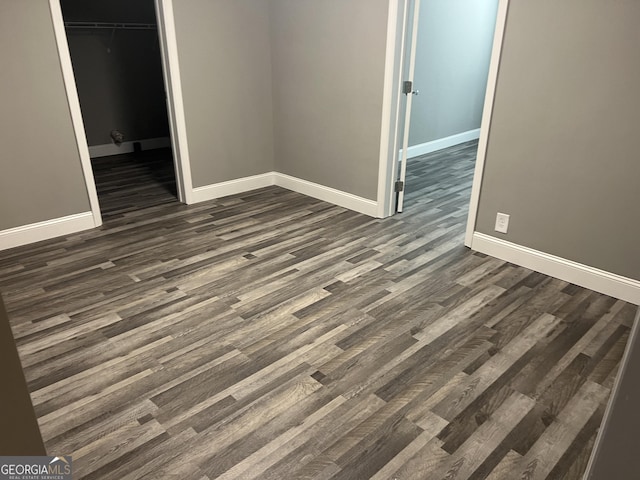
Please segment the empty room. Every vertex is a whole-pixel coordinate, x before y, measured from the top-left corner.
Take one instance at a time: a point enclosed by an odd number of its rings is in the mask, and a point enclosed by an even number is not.
[[[635,478],[633,442],[619,440],[637,423],[630,409],[640,290],[638,177],[634,134],[638,127],[640,68],[638,62],[640,6],[636,1],[494,2],[488,43],[482,48],[463,47],[457,55],[484,56],[486,82],[468,106],[473,122],[407,143],[406,110],[427,108],[442,96],[418,85],[420,67],[409,68],[416,43],[414,14],[420,3],[426,28],[435,0],[156,0],[142,17],[70,17],[67,0],[8,0],[0,3],[2,174],[0,178],[0,352],[3,392],[0,422],[0,467],[15,468],[22,455],[70,470],[73,479],[580,479]],[[139,61],[154,52],[166,102],[143,125],[163,116],[164,130],[138,132],[137,125],[90,113],[82,99],[108,77],[79,72],[74,52],[115,62],[115,54],[136,56],[123,38],[144,32],[155,37]],[[131,166],[151,158],[160,137],[169,165]],[[122,180],[111,184],[113,162],[125,165]],[[112,0],[109,10],[123,14],[132,2]],[[159,191],[135,182],[145,176],[159,181]],[[431,142],[450,137],[449,153]],[[432,148],[407,160],[409,148]],[[118,160],[109,155],[131,149]]]

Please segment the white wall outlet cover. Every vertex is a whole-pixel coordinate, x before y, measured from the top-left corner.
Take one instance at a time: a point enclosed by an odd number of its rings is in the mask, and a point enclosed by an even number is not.
[[[509,221],[510,215],[502,213],[497,213],[496,219],[495,230],[495,231],[506,234],[508,231]]]

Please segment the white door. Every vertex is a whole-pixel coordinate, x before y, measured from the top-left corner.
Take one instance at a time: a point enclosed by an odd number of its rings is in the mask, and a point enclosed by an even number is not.
[[[420,4],[420,0],[413,0],[412,7],[410,6],[407,17],[409,21],[406,28],[405,37],[406,46],[404,60],[404,79],[402,83],[403,93],[405,97],[404,106],[404,119],[402,127],[399,131],[402,136],[400,161],[398,176],[395,185],[395,189],[397,194],[396,209],[397,212],[403,212],[403,207],[406,177],[407,159],[412,102],[414,96],[419,93],[414,84],[415,64]]]

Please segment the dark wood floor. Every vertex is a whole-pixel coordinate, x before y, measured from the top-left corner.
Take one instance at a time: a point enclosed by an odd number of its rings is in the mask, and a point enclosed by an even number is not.
[[[92,163],[103,219],[108,220],[113,217],[159,205],[177,202],[177,197],[174,166],[171,148],[164,148],[130,153],[93,159]]]
[[[103,228],[0,253],[0,282],[49,454],[73,454],[75,478],[100,479],[546,479],[579,479],[584,470],[635,314],[630,304],[467,250],[462,243],[476,144],[472,142],[410,161],[406,213],[382,221],[275,187],[192,206],[178,204],[163,184],[143,189],[142,209],[136,209],[133,189],[120,198],[113,180],[103,206],[108,214]]]

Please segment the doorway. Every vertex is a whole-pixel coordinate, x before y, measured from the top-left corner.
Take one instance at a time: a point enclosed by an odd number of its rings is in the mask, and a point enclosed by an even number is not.
[[[93,164],[101,158],[108,159],[111,154],[126,154],[146,164],[147,176],[138,180],[144,182],[150,180],[171,196],[171,202],[177,200],[183,203],[192,203],[192,188],[183,112],[182,94],[180,85],[172,4],[170,0],[147,0],[133,4],[127,0],[113,0],[109,2],[78,0],[49,0],[60,61],[88,195],[95,227],[102,225],[101,205],[98,198]],[[107,143],[96,142],[94,136],[89,139],[85,105],[81,108],[78,88],[70,54],[68,24],[72,25],[77,22],[72,28],[83,30],[85,35],[93,34],[91,45],[82,47],[88,49],[100,47],[103,64],[97,68],[105,69],[108,64],[103,57],[114,52],[113,47],[123,43],[115,37],[137,32],[146,34],[146,47],[150,44],[153,58],[143,58],[134,69],[146,66],[148,72],[155,71],[153,93],[145,92],[141,95],[147,102],[147,108],[157,113],[160,120],[149,119],[149,111],[137,112],[129,123],[123,122],[127,131],[117,126],[108,131]],[[115,112],[131,110],[131,104],[141,103],[129,89],[118,95],[109,94],[117,105],[109,105]],[[112,64],[120,65],[120,71],[105,76],[112,84],[103,79],[109,89],[124,83],[118,78],[126,76],[121,63],[110,59]],[[130,183],[130,192],[141,200],[146,194]],[[149,137],[162,122],[165,127],[161,137]],[[124,44],[124,56],[136,57]],[[105,98],[93,96],[94,102],[106,104]],[[96,85],[90,85],[87,90],[90,99]],[[106,116],[114,125],[119,116]],[[98,131],[104,141],[104,125]],[[149,157],[156,155],[155,160],[149,162]],[[62,17],[64,5],[67,18]],[[124,134],[124,138],[118,137],[118,133]],[[137,208],[133,204],[129,209]],[[149,104],[149,97],[154,98]]]
[[[430,159],[429,155],[450,148],[448,155],[450,162],[461,163],[455,154],[458,148],[451,148],[467,143],[472,149],[479,136],[498,6],[498,0],[422,0],[413,4],[414,11],[409,14],[414,18],[409,23],[412,36],[407,56],[409,65],[407,75],[412,78],[411,102],[406,102],[406,122],[402,147],[407,149],[406,155],[402,154],[401,161],[407,160],[406,167],[410,169],[412,163],[422,163]],[[411,192],[412,186],[411,181],[406,181],[403,175],[405,189],[400,193],[396,208],[400,213],[403,209],[404,191]],[[462,165],[451,165],[451,175]]]
[[[163,72],[156,17],[153,0],[146,0],[125,5],[99,0],[60,0],[65,29],[92,167],[102,216],[120,215],[130,211],[176,200],[177,193],[163,80]]]
[[[405,192],[412,196],[411,174],[407,182],[406,170],[417,158],[427,161],[421,171],[422,175],[430,176],[429,168],[445,165],[447,159],[458,154],[463,154],[467,180],[479,181],[478,171],[483,164],[503,33],[507,2],[503,0],[479,0],[474,2],[438,0],[398,0],[395,19],[390,14],[389,25],[395,27],[395,33],[387,47],[387,86],[393,88],[387,97],[391,105],[389,125],[388,149],[381,155],[381,183],[379,187],[379,200],[380,216],[388,216],[402,210]],[[474,199],[467,194],[465,209],[469,206],[469,222],[475,224]],[[469,156],[476,158],[477,147],[477,160],[469,167]]]

